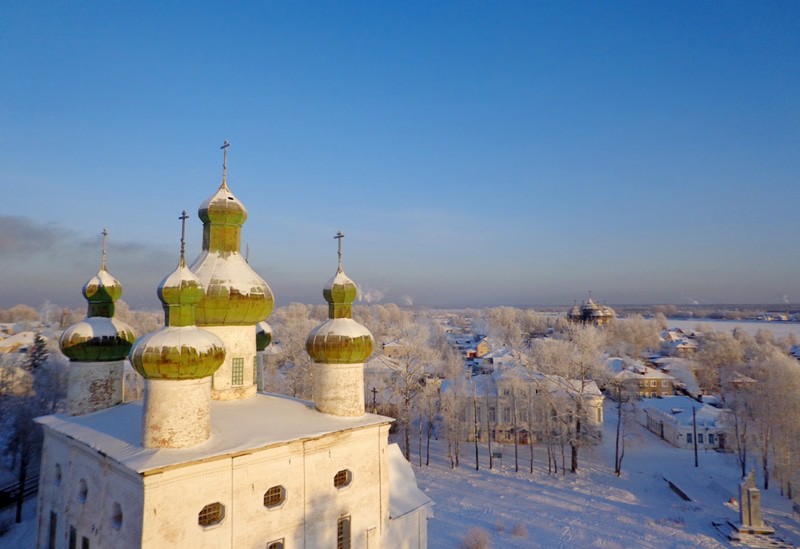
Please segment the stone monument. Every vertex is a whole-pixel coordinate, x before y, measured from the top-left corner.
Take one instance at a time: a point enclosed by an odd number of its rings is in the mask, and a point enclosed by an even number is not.
[[[774,534],[775,530],[765,524],[762,517],[760,492],[756,486],[755,479],[755,472],[752,470],[740,485],[739,520],[737,527],[739,534],[765,534],[769,535]]]

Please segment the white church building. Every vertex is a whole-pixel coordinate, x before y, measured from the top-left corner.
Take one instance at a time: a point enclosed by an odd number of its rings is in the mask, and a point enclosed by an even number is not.
[[[190,268],[184,260],[182,235],[179,265],[157,288],[165,311],[166,326],[134,341],[130,328],[114,319],[114,305],[122,286],[105,269],[105,245],[101,270],[83,289],[90,305],[87,319],[64,332],[60,347],[71,360],[67,412],[37,419],[45,431],[38,504],[37,549],[158,548],[166,547],[259,549],[310,548],[418,548],[427,546],[427,523],[433,503],[418,489],[414,473],[396,445],[387,443],[391,418],[365,413],[363,395],[363,364],[374,348],[370,331],[350,318],[357,287],[342,271],[339,233],[339,268],[322,293],[329,304],[329,319],[310,333],[305,346],[314,362],[314,402],[256,392],[256,326],[270,314],[274,301],[269,287],[240,255],[240,231],[248,214],[227,186],[226,161],[219,191],[200,206],[199,215],[203,222],[203,251]],[[134,368],[146,379],[144,400],[122,404],[121,361],[129,354]]]

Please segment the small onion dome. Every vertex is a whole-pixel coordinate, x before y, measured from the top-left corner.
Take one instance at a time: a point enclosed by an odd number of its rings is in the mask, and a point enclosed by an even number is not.
[[[125,323],[115,318],[90,316],[66,329],[62,334],[59,340],[59,344],[62,351],[70,360],[82,362],[101,362],[121,360],[128,356],[131,346],[136,338],[136,335],[132,328]]]
[[[168,379],[172,380],[201,379],[212,375],[224,361],[225,355],[224,344],[216,335],[195,326],[166,326],[137,340],[131,351],[131,361],[135,370],[147,379]]]
[[[215,223],[243,225],[247,218],[247,212],[244,206],[230,191],[224,179],[217,192],[202,203],[199,209],[198,214],[203,223]]]
[[[203,287],[181,258],[178,268],[169,275],[160,283],[157,293],[163,304],[166,326],[137,340],[131,351],[131,361],[134,369],[147,379],[200,379],[212,375],[224,361],[225,353],[223,342],[215,335],[195,326],[195,305],[203,299]]]
[[[357,294],[356,284],[344,274],[340,267],[335,275],[328,283],[323,291],[323,295],[329,304],[329,320],[311,331],[306,341],[306,350],[315,362],[327,364],[352,364],[363,363],[373,351],[374,343],[372,335],[368,329],[351,318],[351,305]]]
[[[102,267],[83,287],[83,294],[88,302],[87,318],[69,327],[62,333],[59,343],[62,352],[73,361],[98,362],[122,360],[127,356],[136,337],[134,330],[124,322],[114,318],[115,302],[122,294],[122,285]]]
[[[84,286],[82,291],[84,296],[90,304],[97,303],[113,303],[122,295],[122,289],[121,285],[117,279],[108,273],[105,269],[101,269],[98,273],[89,280]]]
[[[356,364],[363,363],[372,353],[374,346],[374,342],[371,332],[361,324],[349,318],[336,318],[327,321],[310,332],[306,342],[306,350],[314,362],[326,364]]]
[[[260,321],[256,326],[256,351],[263,351],[272,343],[272,330],[269,324],[264,321]]]

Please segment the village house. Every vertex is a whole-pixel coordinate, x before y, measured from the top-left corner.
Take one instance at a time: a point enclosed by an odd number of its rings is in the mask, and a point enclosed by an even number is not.
[[[628,361],[618,358],[608,359],[607,366],[614,375],[614,379],[618,387],[623,387],[627,396],[634,396],[640,398],[654,398],[674,395],[675,378],[656,369],[646,366],[641,361]],[[611,391],[610,397],[615,398],[615,391]]]
[[[730,444],[729,426],[725,421],[729,411],[698,402],[686,396],[671,396],[657,399],[649,399],[639,402],[636,407],[636,416],[639,423],[675,447],[686,449],[693,449],[696,443],[699,450],[707,450],[726,449],[726,443]]]

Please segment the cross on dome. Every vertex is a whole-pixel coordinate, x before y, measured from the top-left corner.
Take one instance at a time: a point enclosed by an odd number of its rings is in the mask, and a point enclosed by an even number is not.
[[[106,272],[107,243],[108,232],[105,226],[101,233],[102,237],[102,247],[101,270]]]
[[[223,151],[223,184],[226,184],[227,174],[227,156],[228,148],[230,147],[230,143],[225,139],[223,145],[220,147]]]
[[[177,219],[180,219],[182,223],[181,241],[180,254],[180,263],[182,266],[185,265],[185,231],[186,221],[189,217],[186,211],[184,209],[181,216]]]
[[[342,240],[345,235],[341,231],[337,231],[337,234],[333,238],[338,240],[338,271],[342,271]]]

